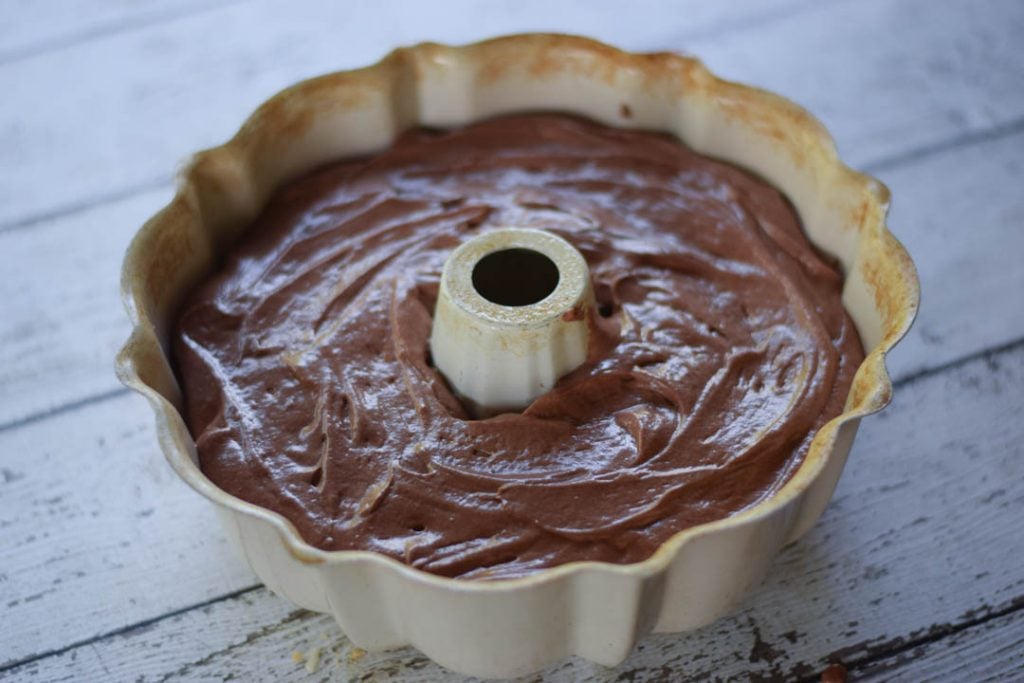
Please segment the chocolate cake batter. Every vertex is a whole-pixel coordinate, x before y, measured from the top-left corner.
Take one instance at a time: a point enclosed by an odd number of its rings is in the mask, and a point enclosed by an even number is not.
[[[178,368],[186,396],[187,416],[205,474],[228,493],[285,515],[308,542],[320,548],[374,550],[434,574],[470,578],[510,578],[579,559],[627,563],[644,560],[677,531],[744,510],[775,493],[799,466],[818,427],[840,412],[863,353],[855,328],[840,302],[841,273],[807,241],[792,208],[778,191],[740,169],[699,156],[666,135],[613,129],[562,115],[524,115],[493,120],[450,132],[411,131],[376,157],[338,162],[280,189],[217,274],[196,291],[183,308],[175,340]],[[562,236],[582,251],[590,267],[599,306],[587,314],[592,328],[588,362],[520,413],[473,421],[431,364],[428,341],[442,267],[451,249],[482,231],[509,226],[542,228]]]

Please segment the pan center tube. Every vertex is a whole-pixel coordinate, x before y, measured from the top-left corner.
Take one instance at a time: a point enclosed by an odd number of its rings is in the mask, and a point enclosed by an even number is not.
[[[481,418],[507,412],[519,412],[552,388],[558,379],[586,361],[589,331],[587,318],[595,300],[585,259],[569,242],[551,232],[529,228],[507,228],[486,232],[467,241],[454,250],[444,265],[429,345],[434,363],[471,414]]]

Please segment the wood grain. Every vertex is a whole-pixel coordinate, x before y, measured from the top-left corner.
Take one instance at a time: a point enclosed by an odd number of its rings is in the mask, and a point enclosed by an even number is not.
[[[716,71],[725,76],[760,85],[795,100],[819,117],[836,139],[844,159],[857,166],[879,163],[879,159],[898,159],[960,137],[998,126],[1021,123],[1024,92],[1024,54],[1018,47],[1024,26],[1024,4],[1000,2],[936,2],[925,0],[880,0],[822,6],[781,23],[725,39],[697,42],[692,48]]]
[[[226,542],[213,509],[188,488],[167,465],[158,449],[147,404],[132,395],[124,395],[49,421],[41,421],[0,434],[0,601],[4,622],[18,628],[0,628],[0,665],[48,651],[252,585],[257,581],[243,561]]]
[[[245,3],[46,54],[0,68],[6,105],[0,112],[0,149],[7,150],[9,172],[0,184],[0,225],[15,225],[164,182],[186,154],[225,140],[256,105],[277,90],[303,77],[371,62],[392,46],[427,39],[463,42],[502,32],[544,28],[594,35],[634,49],[686,49],[699,54],[724,75],[772,88],[808,106],[829,125],[854,164],[900,153],[1019,118],[1024,110],[1024,56],[1015,48],[1024,6],[991,0],[978,3],[935,3],[925,0],[816,3],[799,12],[721,32],[714,28],[754,13],[752,3],[653,3],[635,12],[680,20],[635,22],[624,30],[616,3],[565,4],[555,13],[544,0],[526,0],[497,6],[473,3],[445,15],[450,21],[440,22],[429,4],[415,3],[398,11],[393,3],[358,5],[317,2],[297,12],[279,3]],[[60,88],[38,87],[54,74],[69,75]],[[946,34],[963,39],[959,45],[932,37]],[[360,26],[338,40],[340,26]],[[61,177],[59,185],[39,183],[39,178]]]
[[[937,633],[950,633],[997,611],[1024,608],[1024,540],[1004,524],[1024,514],[1024,345],[906,385],[888,411],[864,424],[833,502],[816,529],[781,555],[769,579],[740,612],[695,633],[649,636],[621,668],[611,671],[575,658],[546,672],[544,680],[701,680],[709,675],[783,677],[809,676],[836,660],[852,667],[876,660],[881,653],[907,649]],[[145,680],[206,680],[231,675],[240,680],[302,678],[307,671],[291,660],[291,652],[323,648],[324,677],[385,679],[395,674],[408,681],[448,680],[447,673],[412,650],[367,655],[358,660],[330,617],[299,612],[263,589],[205,607],[201,616],[192,611],[7,671],[7,675],[41,681],[57,680],[73,670],[120,678],[138,674]],[[106,669],[78,661],[102,656]],[[130,525],[110,526],[113,535],[130,533]],[[188,636],[202,623],[202,642]],[[183,524],[196,512],[180,509]],[[136,595],[140,589],[124,585],[125,593]],[[150,580],[142,573],[134,573],[134,581]]]
[[[1024,337],[1024,305],[1015,293],[1024,292],[1024,275],[1019,252],[1024,238],[1024,129],[1015,133],[937,153],[881,170],[877,176],[891,188],[894,200],[888,224],[911,253],[917,266],[923,294],[918,320],[890,358],[889,367],[897,378],[920,373],[984,349],[1003,345]]]
[[[170,188],[150,192],[43,223],[32,228],[0,234],[0,292],[4,307],[0,322],[0,425],[120,388],[113,371],[114,356],[131,330],[119,297],[119,273],[126,245],[142,223],[171,198]]]
[[[892,683],[942,680],[968,680],[978,683],[993,681],[1020,681],[1024,672],[1024,610],[1019,610],[953,634],[946,638],[936,639],[876,662],[855,672],[855,680],[868,682],[873,681]]]
[[[303,4],[301,11],[280,2],[246,2],[47,53],[0,67],[0,87],[6,103],[0,110],[0,148],[5,156],[0,177],[0,227],[30,223],[43,217],[124,196],[169,180],[177,164],[190,153],[226,140],[257,105],[275,92],[305,77],[374,62],[395,46],[427,40],[464,42],[500,33],[542,29],[572,31],[615,40],[630,48],[662,45],[665,25],[657,21],[632,22],[628,31],[621,31],[621,5],[613,2],[552,4],[546,0],[488,3],[461,0],[447,5],[442,13],[431,3],[404,3],[394,0],[367,3],[340,3],[318,0]],[[630,9],[647,15],[680,17],[671,23],[698,35],[718,35],[739,19],[789,7],[795,0],[706,3],[699,0],[649,0]],[[45,87],[59,75],[59,86]]]

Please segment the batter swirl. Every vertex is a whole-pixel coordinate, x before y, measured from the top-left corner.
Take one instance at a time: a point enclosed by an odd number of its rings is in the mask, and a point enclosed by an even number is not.
[[[702,157],[666,135],[619,130],[563,115],[524,115],[497,119],[450,132],[411,131],[377,156],[332,164],[279,190],[222,267],[185,302],[175,337],[176,362],[186,397],[186,415],[206,475],[226,492],[286,516],[310,544],[326,549],[374,550],[437,575],[502,579],[581,559],[625,563],[643,560],[679,530],[741,511],[774,494],[799,466],[818,427],[840,413],[864,351],[841,299],[842,273],[806,240],[793,209],[775,189],[740,169]],[[472,421],[430,362],[428,340],[441,271],[450,250],[480,231],[507,226],[544,228],[569,240],[588,261],[599,307],[588,315],[592,330],[588,361],[521,413]]]

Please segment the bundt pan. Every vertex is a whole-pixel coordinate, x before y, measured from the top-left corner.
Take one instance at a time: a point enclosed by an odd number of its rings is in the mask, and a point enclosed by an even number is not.
[[[355,645],[371,650],[411,645],[453,671],[496,678],[527,674],[574,654],[611,667],[621,662],[644,633],[693,630],[729,612],[762,580],[779,549],[803,535],[821,515],[835,487],[861,418],[886,406],[892,394],[884,356],[909,329],[919,302],[918,282],[912,261],[884,224],[890,192],[880,183],[843,165],[824,127],[800,107],[773,94],[715,78],[697,59],[667,53],[632,54],[577,36],[535,34],[503,37],[457,48],[429,43],[396,50],[374,66],[314,78],[284,90],[262,105],[227,144],[194,155],[182,173],[174,200],[142,227],[128,250],[123,268],[123,298],[135,329],[116,360],[120,380],[148,398],[155,412],[159,441],[170,464],[187,483],[216,505],[226,526],[263,582],[275,593],[307,609],[332,614]],[[440,578],[371,552],[320,550],[304,542],[286,518],[222,492],[200,472],[195,445],[182,417],[182,395],[169,358],[171,329],[184,295],[213,270],[219,256],[256,216],[273,190],[285,181],[332,160],[381,150],[401,131],[414,126],[453,127],[502,114],[538,110],[568,112],[615,126],[671,132],[696,151],[751,169],[783,191],[795,206],[812,242],[841,261],[846,274],[842,298],[858,327],[867,355],[857,373],[843,413],[820,428],[802,465],[774,497],[735,516],[678,532],[646,561],[627,565],[575,562],[516,579],[480,581]]]

